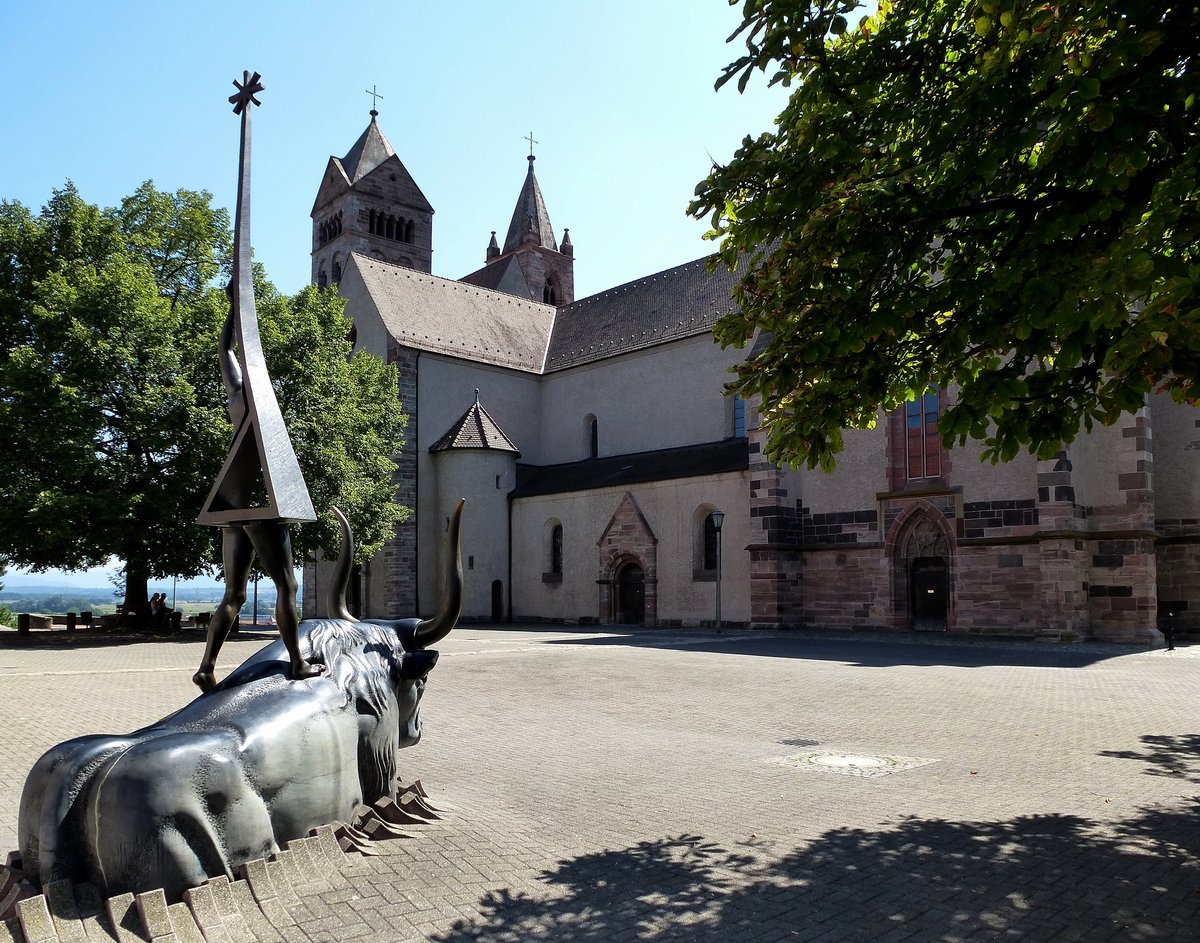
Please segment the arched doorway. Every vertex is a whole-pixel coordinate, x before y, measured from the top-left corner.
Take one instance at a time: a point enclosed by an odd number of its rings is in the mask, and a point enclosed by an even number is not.
[[[947,626],[949,580],[946,560],[938,557],[920,557],[913,560],[911,566],[911,592],[913,629],[945,630]]]
[[[617,608],[616,623],[642,625],[645,621],[645,580],[643,568],[636,562],[631,561],[623,565],[617,575]]]
[[[953,571],[953,538],[942,512],[920,500],[914,503],[897,518],[886,542],[892,570],[892,624],[898,627],[918,630],[947,631],[954,624]]]
[[[491,619],[494,623],[503,621],[503,583],[499,580],[494,580],[491,585]]]

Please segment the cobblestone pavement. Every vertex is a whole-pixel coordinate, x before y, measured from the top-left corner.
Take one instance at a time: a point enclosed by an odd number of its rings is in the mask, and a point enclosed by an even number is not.
[[[401,776],[421,779],[446,821],[417,828],[413,839],[383,843],[381,856],[354,860],[349,884],[303,901],[288,939],[483,941],[579,940],[864,941],[1070,940],[1196,941],[1200,927],[1200,648],[1156,650],[880,637],[831,638],[810,634],[623,633],[466,627],[445,640],[424,700],[425,740],[401,756]],[[200,654],[199,640],[94,645],[46,638],[20,648],[9,637],[0,642],[0,697],[7,716],[0,744],[0,854],[15,846],[17,803],[25,773],[46,746],[84,732],[129,730],[171,711],[193,695],[189,679]],[[221,659],[226,670],[263,644],[266,636],[229,642]]]

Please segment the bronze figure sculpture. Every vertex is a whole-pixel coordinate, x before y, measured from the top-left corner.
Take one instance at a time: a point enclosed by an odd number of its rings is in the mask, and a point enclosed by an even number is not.
[[[325,659],[327,675],[300,682],[289,680],[287,654],[278,640],[248,659],[214,688],[164,720],[127,735],[92,735],[58,744],[40,758],[26,780],[20,806],[19,837],[23,867],[45,887],[59,879],[93,883],[106,895],[163,888],[171,900],[209,877],[234,876],[241,863],[278,852],[281,845],[331,821],[349,821],[358,805],[396,797],[397,748],[415,745],[421,734],[419,707],[426,680],[439,655],[429,647],[450,633],[461,609],[462,591],[459,534],[462,505],[460,501],[451,519],[443,597],[434,618],[363,622],[352,620],[344,605],[352,552],[349,526],[338,512],[344,539],[334,578],[333,618],[306,620],[298,627],[302,651]]]
[[[343,537],[326,618],[298,622],[288,523],[316,518],[263,359],[250,274],[249,219],[249,106],[262,88],[258,74],[246,72],[232,101],[243,120],[231,305],[220,337],[220,364],[235,432],[230,452],[200,514],[200,523],[222,526],[227,590],[209,625],[201,666],[193,679],[204,692],[174,714],[130,734],[84,736],[52,747],[33,766],[22,793],[18,829],[22,870],[44,889],[59,880],[93,883],[105,896],[163,888],[171,899],[212,876],[234,876],[239,865],[270,854],[319,826],[351,819],[359,805],[397,797],[396,752],[421,738],[419,707],[426,680],[439,655],[430,648],[452,630],[462,609],[461,500],[450,518],[442,598],[434,618],[357,621],[346,610],[354,544],[348,520],[334,508]],[[214,661],[240,609],[255,554],[280,589],[276,612],[282,636],[216,683]]]
[[[204,692],[215,687],[215,661],[245,601],[247,585],[255,556],[277,589],[276,622],[290,658],[292,680],[318,675],[322,668],[301,658],[297,634],[297,589],[287,522],[315,521],[316,516],[272,387],[262,350],[253,291],[250,237],[250,106],[260,104],[255,96],[263,90],[259,74],[246,71],[230,101],[242,119],[232,283],[228,286],[230,308],[219,342],[219,358],[234,434],[230,451],[198,518],[200,523],[222,526],[222,554],[227,589],[208,626],[205,651],[193,680]]]

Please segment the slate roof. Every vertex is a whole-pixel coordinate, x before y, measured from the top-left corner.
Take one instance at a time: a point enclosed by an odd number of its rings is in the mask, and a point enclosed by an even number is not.
[[[546,466],[517,465],[517,486],[512,496],[516,498],[625,486],[641,483],[747,470],[749,466],[748,442],[744,437],[675,448],[592,459],[571,463]]]
[[[498,259],[463,277],[460,281],[480,287],[523,296],[531,298],[531,291],[519,264],[514,256],[509,256]]]
[[[381,164],[388,158],[396,155],[394,150],[380,128],[373,113],[370,123],[340,163],[348,179],[353,185]]]
[[[477,390],[474,404],[452,426],[442,437],[429,448],[430,454],[453,449],[487,449],[513,452],[519,456],[519,450],[480,403]]]
[[[735,309],[731,292],[743,273],[730,271],[723,265],[710,274],[707,269],[707,259],[699,259],[585,298],[559,308],[545,364],[546,373],[710,331],[719,317]]]
[[[556,313],[554,306],[393,265],[352,252],[351,258],[390,335],[401,345],[540,374]]]
[[[503,255],[520,248],[524,243],[524,238],[531,225],[537,240],[535,244],[557,251],[558,247],[554,235],[545,203],[534,173],[534,157],[530,154],[527,174],[513,214],[502,251]]]

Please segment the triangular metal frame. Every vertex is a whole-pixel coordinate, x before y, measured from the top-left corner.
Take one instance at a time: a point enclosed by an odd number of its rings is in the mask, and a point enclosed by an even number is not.
[[[228,454],[198,517],[198,523],[218,526],[261,521],[299,522],[316,520],[316,515],[280,411],[263,354],[253,291],[249,229],[250,211],[250,103],[257,103],[252,94],[261,90],[258,74],[245,73],[245,86],[235,82],[241,94],[230,97],[242,119],[242,133],[235,229],[232,311],[236,328],[241,386],[230,389],[230,396],[242,395],[246,409]],[[247,506],[259,480],[264,484],[266,503],[258,507]]]

